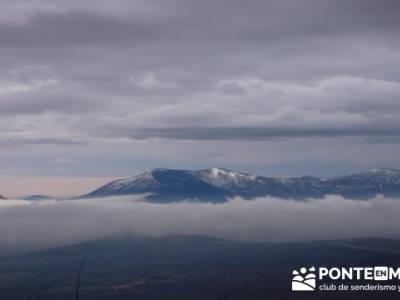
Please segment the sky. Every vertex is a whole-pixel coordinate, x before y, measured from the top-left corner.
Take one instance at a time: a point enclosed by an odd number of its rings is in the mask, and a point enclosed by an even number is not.
[[[1,0],[0,5],[0,194],[12,196],[33,194],[73,195],[90,191],[95,186],[112,178],[131,176],[152,168],[202,169],[214,166],[272,176],[314,175],[321,176],[336,176],[378,167],[399,168],[400,138],[400,2],[396,0],[282,0],[278,1],[260,0],[120,0],[108,1],[86,0]]]

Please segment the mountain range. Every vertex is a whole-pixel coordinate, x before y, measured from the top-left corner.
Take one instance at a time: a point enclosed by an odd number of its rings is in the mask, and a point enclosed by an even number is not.
[[[238,196],[249,200],[258,197],[264,197],[268,196],[286,199],[303,200],[309,198],[321,198],[327,195],[339,195],[349,199],[367,199],[379,195],[390,197],[400,197],[400,170],[394,169],[377,169],[350,175],[330,178],[305,176],[299,177],[269,177],[244,173],[218,168],[214,168],[203,170],[178,170],[158,168],[131,178],[118,179],[98,188],[92,192],[83,196],[84,198],[103,197],[122,195],[134,195],[145,194],[146,201],[165,203],[180,201],[184,200],[189,201],[224,202],[231,198]]]
[[[30,196],[23,197],[22,200],[36,201],[45,200],[51,200],[52,198],[52,197],[45,195],[28,195]]]

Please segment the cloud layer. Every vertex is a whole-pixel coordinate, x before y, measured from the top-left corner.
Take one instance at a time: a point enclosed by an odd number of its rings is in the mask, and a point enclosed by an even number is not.
[[[116,236],[143,235],[155,236],[173,234],[198,234],[234,240],[261,241],[301,241],[371,237],[398,237],[400,203],[398,199],[390,199],[379,197],[365,201],[353,201],[334,196],[330,196],[323,199],[298,202],[272,198],[260,198],[249,202],[238,198],[224,204],[188,203],[178,203],[166,205],[141,202],[139,197],[126,197],[68,201],[42,201],[34,202],[15,200],[5,200],[0,202],[0,250],[4,251],[50,247]]]
[[[101,3],[93,1],[4,0],[0,5],[0,155],[0,160],[15,166],[14,173],[39,172],[49,175],[80,175],[84,172],[94,176],[112,174],[129,175],[112,156],[117,146],[120,160],[133,159],[134,172],[159,165],[179,167],[210,166],[210,162],[222,161],[223,166],[255,171],[261,161],[263,174],[267,166],[284,174],[286,169],[305,172],[306,168],[297,166],[296,162],[303,159],[293,150],[303,146],[308,154],[318,149],[318,154],[305,157],[304,166],[314,161],[313,173],[329,173],[339,160],[342,168],[396,167],[397,158],[388,148],[399,150],[400,114],[400,67],[399,34],[400,6],[398,0],[370,0],[338,1],[296,0],[270,1],[208,0],[134,1],[120,0]],[[354,162],[334,151],[322,152],[327,139],[333,144],[351,148],[352,153],[363,151],[373,159]],[[94,152],[98,158],[89,166],[82,162],[76,169],[66,165],[55,169],[51,161],[62,159],[87,161],[87,156],[94,160]],[[244,153],[235,143],[248,142]],[[153,149],[166,149],[173,154],[165,157],[163,152]],[[186,140],[189,144],[187,152],[181,149]],[[7,163],[2,162],[0,169],[8,170]],[[17,166],[23,160],[28,160],[29,165]],[[240,163],[230,157],[241,155]],[[282,152],[282,140],[288,141]],[[376,148],[385,155],[376,156]],[[210,159],[217,152],[218,158]],[[212,147],[206,141],[214,141]]]

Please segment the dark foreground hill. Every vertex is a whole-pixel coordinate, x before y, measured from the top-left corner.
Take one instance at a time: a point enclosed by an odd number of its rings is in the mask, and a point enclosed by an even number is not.
[[[158,168],[131,178],[116,180],[107,184],[84,196],[85,197],[99,197],[125,195],[147,194],[147,200],[157,202],[165,203],[184,200],[200,201],[223,202],[232,197],[238,196],[248,199],[266,196],[278,197],[286,199],[290,198],[300,200],[310,198],[319,198],[329,195],[338,195],[351,199],[366,199],[380,194],[389,197],[400,197],[400,170],[392,169],[376,169],[361,173],[346,176],[331,178],[309,177],[310,176],[283,178],[262,176],[236,172],[230,170],[214,168],[200,171],[162,169]]]
[[[81,277],[81,299],[113,299],[117,300],[128,299],[205,299],[352,299],[393,299],[399,295],[387,292],[362,294],[355,293],[338,297],[333,294],[322,294],[318,292],[294,294],[290,290],[292,270],[304,266],[400,266],[400,240],[374,239],[346,240],[280,244],[236,242],[217,239],[201,236],[168,236],[156,238],[139,237],[126,239],[112,239],[90,242],[32,253],[22,256],[0,259],[0,298],[9,300],[26,299],[27,295],[41,288],[40,298],[31,298],[44,300],[57,299],[75,299],[74,292],[75,278],[81,259],[85,257],[85,264]]]

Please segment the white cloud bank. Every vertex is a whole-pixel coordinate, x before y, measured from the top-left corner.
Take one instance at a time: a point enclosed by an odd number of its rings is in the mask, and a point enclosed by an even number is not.
[[[125,197],[67,201],[41,201],[35,202],[12,200],[0,201],[0,251],[9,251],[13,249],[36,249],[68,244],[114,236],[136,235],[199,234],[222,238],[238,240],[277,241],[293,241],[350,238],[373,236],[380,237],[398,237],[400,200],[378,197],[365,201],[354,201],[335,196],[331,196],[324,199],[301,202],[290,201],[274,198],[261,198],[251,201],[236,198],[224,204],[215,205],[206,203],[178,203],[165,205],[140,202],[139,197]]]

